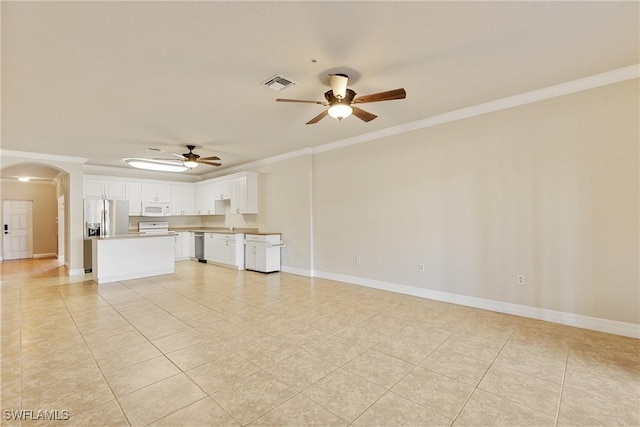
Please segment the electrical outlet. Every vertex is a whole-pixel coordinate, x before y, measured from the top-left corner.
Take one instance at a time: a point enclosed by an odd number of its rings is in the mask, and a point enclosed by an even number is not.
[[[518,276],[517,274],[516,281],[517,285],[525,285],[525,276],[521,274],[519,274]]]
[[[418,267],[419,267],[419,271],[425,271],[425,265],[421,263]]]
[[[362,264],[361,263],[361,258],[360,256],[356,256],[355,259],[355,263],[358,265]]]

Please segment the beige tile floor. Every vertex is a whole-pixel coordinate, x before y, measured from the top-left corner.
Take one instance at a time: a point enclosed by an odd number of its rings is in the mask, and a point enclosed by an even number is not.
[[[119,426],[135,425],[174,426],[282,426],[549,425],[640,425],[640,340],[626,338],[329,281],[278,273],[268,275],[236,271],[189,261],[177,263],[175,274],[97,286],[85,277],[68,278],[54,259],[1,262],[1,387],[2,425]],[[9,415],[18,410],[32,410],[31,418],[37,418],[38,410],[58,410],[58,417],[68,420],[15,420]]]

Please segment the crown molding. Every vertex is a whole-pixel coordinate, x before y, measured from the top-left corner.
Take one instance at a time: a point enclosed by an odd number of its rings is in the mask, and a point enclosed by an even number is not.
[[[242,170],[295,157],[324,152],[400,134],[486,114],[574,93],[633,79],[640,78],[640,63],[587,77],[536,90],[445,113],[427,118],[387,128],[345,139],[336,141],[318,146],[294,151],[247,163],[233,167],[227,170]]]
[[[17,157],[30,159],[37,160],[43,160],[52,161],[85,164],[89,159],[77,157],[56,155],[40,153],[9,150],[0,149],[0,157]]]
[[[528,92],[449,112],[412,122],[407,123],[318,146],[313,148],[313,153],[318,153],[378,139],[451,122],[532,103],[591,89],[633,79],[640,77],[640,64],[634,65],[568,82]]]

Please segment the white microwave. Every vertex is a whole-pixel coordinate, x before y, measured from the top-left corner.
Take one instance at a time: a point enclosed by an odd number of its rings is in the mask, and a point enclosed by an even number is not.
[[[170,204],[165,202],[143,201],[142,204],[142,216],[151,217],[170,216],[171,212]]]

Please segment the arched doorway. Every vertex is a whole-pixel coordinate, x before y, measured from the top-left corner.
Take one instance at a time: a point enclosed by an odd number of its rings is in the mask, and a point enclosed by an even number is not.
[[[62,183],[68,179],[68,173],[46,164],[25,162],[5,167],[0,172],[2,183],[0,192],[3,206],[1,216],[3,229],[2,240],[2,260],[53,257],[65,263],[66,244],[65,225],[69,222],[64,207],[65,194]],[[19,178],[25,179],[24,183]]]

